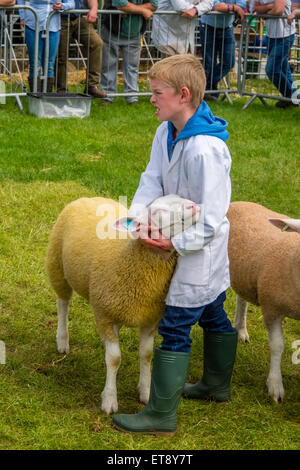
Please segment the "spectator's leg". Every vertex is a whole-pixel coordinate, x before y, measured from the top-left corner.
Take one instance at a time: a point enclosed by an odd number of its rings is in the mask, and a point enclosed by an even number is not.
[[[124,93],[138,93],[138,76],[139,70],[140,56],[141,50],[140,37],[127,40],[122,40],[123,71],[124,83]],[[138,101],[138,95],[134,96],[130,96],[125,98],[127,103],[130,104]]]
[[[118,38],[110,34],[103,24],[101,31],[101,36],[103,40],[102,62],[101,79],[101,88],[108,94],[116,92],[117,80],[118,63],[119,55],[119,49]],[[112,102],[114,98],[108,97],[104,101]]]
[[[293,44],[294,39],[294,35],[284,38],[270,39],[270,49],[266,68],[266,72],[268,77],[277,88],[284,97],[289,98],[291,97],[293,90],[293,79],[288,61],[290,50]]]
[[[34,76],[34,66],[35,44],[35,31],[27,27],[25,27],[25,41],[27,46],[29,61],[29,78],[33,78]],[[39,50],[38,59],[37,70],[38,78],[40,75],[41,62],[42,54],[41,34],[41,32],[39,35]]]
[[[48,67],[47,88],[47,92],[52,92],[53,87],[54,83],[54,72],[55,62],[57,54],[60,36],[60,31],[56,31],[58,32],[49,32],[49,46]],[[43,65],[45,62],[45,58],[43,58]]]
[[[87,68],[88,66],[87,75],[87,87],[97,86],[98,87],[100,83],[100,79],[102,58],[102,54],[103,42],[101,38],[97,32],[92,24],[87,22],[85,18],[81,17],[80,20],[80,41],[84,46],[84,54],[88,59]]]
[[[216,87],[220,80],[230,72],[234,66],[235,62],[235,51],[236,43],[232,27],[227,27],[223,31],[219,31],[219,36],[217,39],[219,59],[219,62],[216,68],[216,73],[214,79]]]
[[[57,75],[57,91],[60,93],[67,93],[67,74],[68,70],[67,66],[68,58],[69,45],[71,36],[72,26],[71,20],[68,27],[68,20],[63,18],[61,20],[61,26],[60,39],[58,51],[58,61],[57,66],[58,64]]]
[[[207,25],[202,24],[200,28],[200,33],[202,49],[203,63],[204,68],[206,76],[206,90],[213,90],[213,70],[216,65],[215,42],[215,29]]]

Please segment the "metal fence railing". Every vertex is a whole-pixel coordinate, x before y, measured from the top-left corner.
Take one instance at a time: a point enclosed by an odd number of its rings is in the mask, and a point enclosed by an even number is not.
[[[187,43],[185,52],[192,52],[202,61],[207,77],[207,95],[227,100],[232,103],[231,96],[235,94],[251,97],[244,107],[248,107],[256,97],[265,102],[266,98],[291,102],[290,83],[292,79],[294,92],[300,76],[300,22],[296,21],[288,36],[293,36],[292,44],[288,47],[280,43],[287,42],[280,37],[282,22],[285,22],[285,35],[287,30],[287,23],[285,17],[270,17],[274,24],[275,38],[268,38],[268,23],[270,16],[247,15],[244,23],[226,27],[220,27],[220,18],[225,17],[221,13],[212,12],[208,15],[215,20],[215,26],[204,24],[197,19],[189,21],[185,37],[180,37],[181,44]],[[177,12],[155,12],[153,18],[144,23],[142,33],[135,35],[131,30],[127,31],[129,39],[122,37],[122,12],[115,10],[98,10],[98,20],[96,25],[86,22],[85,18],[89,10],[69,10],[63,13],[60,45],[58,50],[53,87],[51,91],[87,92],[90,84],[101,85],[106,92],[108,101],[112,101],[116,97],[124,97],[128,103],[137,100],[138,96],[150,95],[147,79],[148,72],[153,63],[166,56],[170,46],[174,51],[179,50],[172,37],[172,45],[167,31],[162,39],[155,37],[154,32],[160,29],[159,21],[168,15],[179,16]],[[49,27],[51,19],[58,12],[52,12],[48,17],[45,30],[42,34],[46,41],[44,69],[38,78],[38,46],[39,20],[36,11],[28,5],[0,8],[1,19],[0,38],[0,80],[5,81],[5,90],[0,93],[0,98],[11,96],[16,98],[21,109],[20,98],[26,95],[28,78],[28,55],[23,30],[19,23],[18,10],[26,8],[33,12],[35,20],[35,44],[34,77],[31,85],[32,91],[37,91],[37,78],[41,84],[41,91],[50,91],[48,87]],[[156,28],[152,27],[155,15]]]
[[[300,22],[298,21],[293,25],[289,25],[286,17],[273,17],[269,15],[260,16],[252,15],[248,15],[244,30],[244,40],[240,55],[241,78],[239,90],[239,94],[251,97],[244,107],[248,107],[256,97],[265,103],[264,99],[273,99],[285,101],[289,101],[292,99],[291,88],[296,96],[298,88],[300,93],[300,70]]]
[[[23,110],[20,97],[25,96],[27,89],[26,85],[28,73],[28,62],[27,49],[23,30],[20,25],[18,10],[24,7],[17,5],[13,7],[0,7],[0,79],[3,86],[0,90],[0,100],[10,96],[15,97],[20,110]],[[29,6],[26,7],[32,12],[35,22],[34,62],[33,88],[36,92],[37,85],[38,42],[39,20],[36,10]]]

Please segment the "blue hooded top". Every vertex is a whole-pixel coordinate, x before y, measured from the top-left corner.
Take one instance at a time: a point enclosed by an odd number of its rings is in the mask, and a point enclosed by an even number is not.
[[[172,150],[178,141],[184,139],[197,135],[208,135],[217,137],[224,141],[228,140],[229,134],[226,129],[228,124],[224,119],[214,116],[206,102],[204,100],[197,110],[187,122],[184,128],[180,132],[177,137],[173,140],[174,125],[168,120],[168,137],[167,141],[169,160],[172,156]]]

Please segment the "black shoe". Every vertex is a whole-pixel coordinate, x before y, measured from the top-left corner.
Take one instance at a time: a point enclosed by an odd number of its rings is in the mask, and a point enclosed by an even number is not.
[[[96,98],[105,98],[107,96],[105,92],[99,90],[99,88],[95,85],[93,86],[89,86],[87,90],[85,88],[84,93],[87,94],[88,94]]]
[[[104,105],[112,105],[113,103],[113,101],[108,99],[104,99],[106,98],[102,99],[101,104]]]
[[[281,100],[279,101],[274,105],[278,108],[285,109],[283,108],[294,107],[299,107],[299,104],[296,104],[291,101],[283,101]]]
[[[216,96],[205,93],[204,98],[205,101],[217,101],[217,97]]]

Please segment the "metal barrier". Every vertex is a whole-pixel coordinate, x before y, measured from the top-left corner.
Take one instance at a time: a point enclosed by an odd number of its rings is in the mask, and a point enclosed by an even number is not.
[[[26,47],[24,34],[22,28],[16,29],[16,25],[20,16],[15,12],[25,8],[33,12],[35,23],[34,72],[33,77],[33,91],[37,90],[37,74],[38,52],[38,44],[39,22],[38,16],[34,8],[28,6],[16,5],[12,7],[0,7],[1,22],[0,47],[0,80],[5,82],[5,90],[0,94],[0,98],[15,97],[20,110],[23,111],[23,109],[20,97],[26,96],[27,92],[25,81],[27,74],[26,70],[28,66],[27,46]],[[19,54],[15,53],[18,48]]]
[[[180,38],[182,49],[169,38],[169,33],[159,36],[160,24],[167,15],[178,16],[177,12],[156,11],[152,18],[144,24],[142,34],[127,40],[120,36],[120,24],[123,12],[116,10],[98,10],[98,22],[96,28],[85,20],[85,16],[90,10],[86,10],[68,10],[63,13],[60,47],[57,58],[56,69],[53,91],[66,92],[66,90],[80,92],[87,91],[90,84],[101,85],[106,92],[108,102],[121,95],[129,103],[137,100],[138,96],[151,96],[148,85],[145,79],[152,64],[172,52],[193,52],[203,63],[207,77],[207,94],[211,96],[220,95],[231,103],[230,94],[238,94],[252,97],[243,108],[247,108],[257,97],[264,103],[266,98],[290,101],[291,97],[285,92],[288,88],[276,74],[275,65],[270,68],[269,51],[266,40],[265,22],[271,18],[274,21],[282,21],[282,17],[248,15],[242,25],[236,25],[232,28],[220,27],[220,18],[224,18],[224,14],[217,12],[209,12],[209,17],[213,18],[216,27],[203,24],[197,19],[188,22],[184,37]],[[19,99],[27,94],[24,83],[28,59],[24,52],[22,60],[23,71],[19,73],[21,77],[18,84],[15,76],[11,72],[11,65],[14,59],[13,29],[9,26],[12,20],[5,17],[5,41],[1,42],[1,73],[5,72],[11,83],[15,80],[15,88],[19,86],[19,91],[10,86],[10,90],[0,94],[0,98],[4,96],[14,96]],[[294,78],[300,77],[300,38],[298,21],[294,44],[289,53],[289,58],[293,68]],[[18,6],[0,9],[14,14],[15,9],[27,8],[33,12],[36,24],[34,78],[33,91],[37,91],[37,67],[39,22],[37,14],[31,6]],[[47,84],[49,48],[49,27],[52,16],[57,13],[53,11],[48,17],[44,36],[46,41],[44,70],[42,77],[42,91],[50,91]],[[112,33],[112,24],[118,30]],[[274,45],[279,44],[280,39],[276,39]],[[27,49],[23,38],[22,46]],[[265,67],[268,63],[268,69],[266,74]],[[279,93],[278,88],[284,93]]]
[[[251,98],[244,107],[245,110],[257,97],[265,104],[265,99],[274,99],[288,102],[293,98],[291,88],[297,96],[297,82],[300,78],[300,22],[295,22],[295,27],[287,24],[287,17],[282,16],[278,17],[267,15],[258,16],[254,15],[247,15],[246,23],[244,26],[244,37],[243,44],[240,54],[240,65],[241,77],[239,91],[241,95],[251,96]],[[289,41],[289,37],[292,36],[295,28],[294,40]]]

